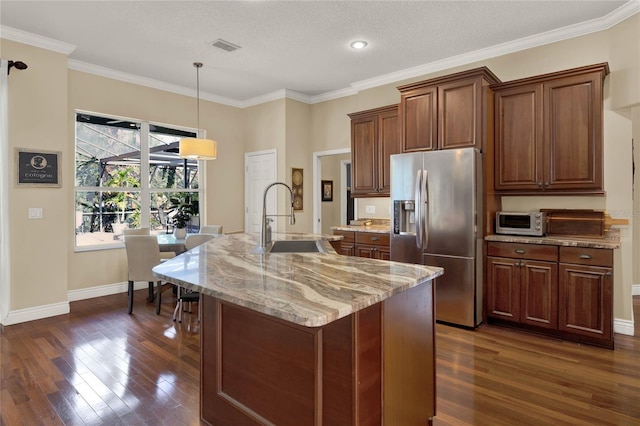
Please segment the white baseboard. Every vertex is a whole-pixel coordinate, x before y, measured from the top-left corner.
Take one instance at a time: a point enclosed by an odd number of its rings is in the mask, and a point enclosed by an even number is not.
[[[614,319],[613,328],[614,333],[632,336],[634,336],[634,321],[618,319]]]
[[[10,311],[2,323],[3,326],[7,326],[40,319],[61,315],[68,314],[70,311],[69,302],[62,302],[60,303],[52,304],[17,310]]]
[[[632,286],[632,296],[640,296],[640,284],[635,284],[633,285]]]
[[[127,292],[128,282],[122,282],[120,283],[110,284],[86,289],[74,290],[68,292],[68,301],[59,303],[23,309],[9,312],[7,316],[2,322],[2,326],[7,326],[35,320],[47,318],[59,315],[68,314],[70,310],[69,302],[82,300],[109,295]],[[135,290],[144,289],[148,287],[148,283],[142,282],[137,282],[133,285]]]
[[[68,299],[70,302],[88,299],[98,297],[122,293],[127,292],[128,284],[127,282],[120,282],[122,283],[117,283],[88,288],[86,289],[72,290],[68,292]],[[134,283],[134,290],[144,289],[148,287],[148,283],[142,282],[138,282]]]

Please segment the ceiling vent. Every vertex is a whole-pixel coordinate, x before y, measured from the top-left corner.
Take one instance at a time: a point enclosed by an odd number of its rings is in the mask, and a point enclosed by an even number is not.
[[[217,39],[211,43],[212,46],[226,51],[228,52],[232,52],[240,48],[240,46],[234,44],[227,41],[221,39]]]

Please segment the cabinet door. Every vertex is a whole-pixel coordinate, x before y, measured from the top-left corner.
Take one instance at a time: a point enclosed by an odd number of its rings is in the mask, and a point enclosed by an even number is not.
[[[379,246],[378,245],[377,250],[376,258],[382,260],[390,260],[390,250],[388,246]]]
[[[483,115],[482,110],[482,78],[473,78],[438,85],[438,149],[450,149],[472,147],[482,148],[482,125],[480,121]]]
[[[347,256],[355,256],[355,243],[351,242],[341,242],[340,247],[339,254],[341,254]]]
[[[535,84],[496,92],[495,97],[496,120],[495,135],[495,190],[533,190],[542,189],[543,183],[543,160],[542,139],[543,135],[542,112],[542,85]]]
[[[401,95],[400,110],[400,117],[402,129],[402,148],[403,152],[432,150],[437,148],[437,86],[431,86],[406,92]]]
[[[576,334],[600,338],[604,340],[611,340],[613,336],[612,323],[612,301],[613,277],[611,268],[578,265],[561,263],[559,275],[559,329]]]
[[[390,194],[390,185],[391,181],[390,174],[390,156],[401,152],[401,144],[399,120],[397,110],[380,114],[378,119],[379,127],[378,154],[378,192],[388,194]]]
[[[544,84],[545,140],[544,150],[548,159],[545,165],[545,180],[543,184],[546,190],[589,189],[603,189],[602,119],[602,73],[596,72],[572,76],[551,81]]]
[[[361,257],[374,259],[376,254],[376,245],[358,244],[355,249],[356,253],[356,256]]]
[[[520,311],[521,315],[520,322],[523,323],[556,330],[558,321],[558,306],[557,302],[558,286],[558,278],[557,280],[558,267],[557,263],[526,260],[520,264]]]
[[[377,163],[376,151],[377,129],[377,115],[359,118],[352,120],[351,125],[352,147],[352,195],[375,193],[377,189],[377,175],[375,167]]]
[[[520,260],[515,259],[492,257],[487,257],[487,315],[496,318],[518,322],[520,317],[520,301],[519,266]]]

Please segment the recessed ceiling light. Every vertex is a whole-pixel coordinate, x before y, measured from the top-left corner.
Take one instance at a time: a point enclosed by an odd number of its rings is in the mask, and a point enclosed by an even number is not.
[[[361,49],[365,48],[368,44],[366,41],[360,40],[358,40],[351,43],[350,46],[355,49]]]

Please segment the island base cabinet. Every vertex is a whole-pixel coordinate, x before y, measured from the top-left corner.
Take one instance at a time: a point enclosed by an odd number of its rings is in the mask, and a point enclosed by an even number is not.
[[[201,418],[209,425],[255,425],[301,426],[308,425],[359,425],[430,424],[435,413],[435,377],[433,285],[429,282],[398,294],[382,302],[320,327],[304,327],[204,295],[202,299],[201,352]]]

